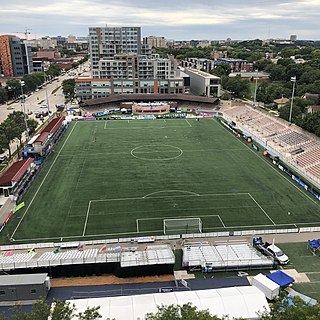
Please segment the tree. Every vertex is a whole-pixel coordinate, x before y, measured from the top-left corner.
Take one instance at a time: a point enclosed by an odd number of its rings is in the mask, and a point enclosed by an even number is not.
[[[232,92],[233,96],[241,98],[248,96],[250,86],[248,81],[246,80],[242,80],[240,76],[236,76],[231,78],[223,77],[222,84],[223,84],[223,88],[231,92]]]
[[[293,303],[294,301],[294,306],[290,306],[286,301],[280,301],[272,304],[270,313],[266,312],[260,315],[259,319],[262,320],[315,320],[320,319],[320,305],[319,303],[313,306],[305,304],[302,300],[298,298],[294,298]]]
[[[227,76],[229,75],[231,71],[231,67],[229,65],[225,64],[220,64],[222,65],[218,65],[218,66],[209,72],[212,74],[220,77],[223,76]]]
[[[272,81],[285,81],[287,80],[286,75],[286,67],[281,65],[275,65],[273,64],[266,67],[266,71],[270,73],[270,77]]]
[[[48,76],[52,77],[56,77],[60,75],[62,70],[62,67],[58,64],[53,63],[52,65],[51,63],[46,73]]]
[[[47,302],[43,298],[33,303],[31,311],[25,312],[21,305],[13,306],[10,310],[12,314],[10,320],[48,320],[49,318],[52,320],[70,320],[74,319],[85,320],[98,320],[102,318],[98,311],[100,307],[87,308],[84,312],[77,314],[74,304],[68,302],[62,301],[54,301],[53,307]],[[9,320],[4,314],[0,314],[0,320]]]
[[[89,308],[89,307],[82,313],[81,311],[78,315],[78,319],[81,320],[94,320],[102,318],[102,317],[98,311],[100,308],[101,307],[97,307]]]
[[[25,319],[28,320],[47,320],[50,314],[50,305],[46,302],[43,300],[38,300],[32,305],[32,309],[31,312],[27,313]]]
[[[35,131],[39,124],[36,120],[32,119],[27,119],[27,125],[29,130],[29,134],[32,135]]]
[[[19,80],[11,79],[7,81],[6,86],[6,91],[7,89],[9,99],[15,99],[19,96],[21,95],[21,85]]]
[[[8,93],[6,89],[0,86],[0,104],[5,103],[8,99]]]
[[[50,315],[51,315],[51,320],[72,320],[75,315],[75,305],[71,305],[71,303],[63,301],[55,301],[54,303],[54,307]]]
[[[24,118],[28,116],[23,113],[24,112],[19,111],[15,111],[11,113],[10,113],[6,119],[5,121],[7,121],[11,128],[11,134],[15,137],[13,138],[18,138],[21,146],[22,144],[22,136],[23,134],[26,130],[26,125],[25,121],[27,120]]]
[[[8,146],[5,135],[4,134],[2,131],[2,130],[0,125],[0,154],[1,154],[7,150]]]
[[[23,80],[25,84],[23,89],[24,91],[24,93],[30,92],[36,90],[36,89],[38,85],[36,79],[31,75],[26,75],[21,79]]]
[[[300,126],[304,129],[319,136],[320,136],[320,112],[315,112],[317,113],[309,113],[307,114],[301,119]]]
[[[222,319],[215,316],[210,315],[209,311],[205,310],[205,311],[198,310],[190,304],[185,304],[181,306],[177,305],[162,306],[158,306],[158,311],[154,314],[151,313],[146,315],[146,320],[217,320]]]
[[[291,119],[293,123],[298,123],[301,118],[302,114],[301,110],[298,106],[294,104],[292,110],[292,117]],[[290,107],[290,103],[288,103],[280,109],[279,112],[281,118],[287,121],[289,121]]]
[[[66,99],[71,100],[74,98],[75,92],[75,80],[73,79],[67,79],[63,81],[62,84],[63,93],[64,93]]]
[[[11,126],[11,122],[6,119],[0,124],[0,145],[7,150],[8,150],[9,154],[9,158],[11,158],[11,153],[10,144],[16,137],[15,138],[15,133]]]

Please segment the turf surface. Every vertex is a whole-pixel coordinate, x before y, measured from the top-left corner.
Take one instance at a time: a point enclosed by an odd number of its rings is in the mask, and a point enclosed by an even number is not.
[[[192,120],[173,119],[171,120],[146,120],[73,122],[53,153],[43,166],[37,178],[25,196],[26,207],[16,213],[2,235],[2,242],[12,237],[19,242],[44,241],[125,237],[163,234],[163,219],[201,217],[203,232],[230,230],[282,228],[298,226],[309,226],[320,225],[320,210],[319,203],[275,169],[272,165],[245,142],[236,138],[215,120],[211,119]],[[186,225],[182,221],[180,233],[188,232]]]

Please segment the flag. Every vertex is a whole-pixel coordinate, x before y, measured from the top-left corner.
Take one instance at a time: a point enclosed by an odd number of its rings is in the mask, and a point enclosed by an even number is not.
[[[26,203],[22,202],[20,204],[15,207],[14,212],[14,213],[19,210],[25,206],[25,204]]]

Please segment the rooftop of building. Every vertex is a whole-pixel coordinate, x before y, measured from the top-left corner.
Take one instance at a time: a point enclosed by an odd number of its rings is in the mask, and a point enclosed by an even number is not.
[[[20,179],[24,174],[33,162],[33,159],[30,158],[15,162],[4,174],[0,179],[0,185],[6,184],[11,182],[14,181],[19,181]]]
[[[215,104],[219,99],[215,98],[199,96],[180,94],[117,94],[115,95],[111,95],[105,98],[91,99],[83,102],[83,106],[88,107],[110,103],[119,102],[123,102],[148,101],[186,101],[198,103],[202,103]]]
[[[184,69],[188,72],[193,72],[191,73],[197,74],[203,77],[213,79],[220,79],[220,77],[216,76],[206,72],[196,69],[190,68],[189,68]]]
[[[61,125],[64,120],[64,117],[57,117],[50,121],[50,123],[43,129],[42,133],[46,132],[51,133],[55,133]]]

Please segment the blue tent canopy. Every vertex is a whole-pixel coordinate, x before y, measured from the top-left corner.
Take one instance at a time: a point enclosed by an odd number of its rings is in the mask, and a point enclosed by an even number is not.
[[[295,281],[293,278],[282,271],[280,270],[277,271],[267,275],[267,279],[268,278],[279,285],[281,287],[285,287],[289,285]]]

